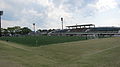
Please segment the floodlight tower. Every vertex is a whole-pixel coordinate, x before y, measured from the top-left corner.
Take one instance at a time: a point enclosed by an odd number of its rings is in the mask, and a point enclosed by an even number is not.
[[[61,16],[62,27],[62,31],[63,29],[63,18]]]
[[[1,33],[1,16],[3,15],[3,11],[0,11],[0,38],[2,36]]]
[[[35,23],[33,23],[33,24],[34,34],[35,32]]]

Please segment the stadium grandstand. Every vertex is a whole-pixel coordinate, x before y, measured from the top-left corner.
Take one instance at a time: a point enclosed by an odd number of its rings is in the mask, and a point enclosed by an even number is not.
[[[53,35],[62,36],[60,35],[65,36],[87,36],[100,37],[106,37],[111,36],[109,37],[114,36],[120,36],[120,27],[97,27],[93,24],[86,24],[82,25],[79,25],[67,26],[66,25],[67,29],[60,30],[56,30],[49,33],[47,34],[49,35]]]

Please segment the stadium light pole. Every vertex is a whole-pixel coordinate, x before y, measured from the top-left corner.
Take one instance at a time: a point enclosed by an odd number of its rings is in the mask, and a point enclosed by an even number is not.
[[[33,23],[33,28],[35,34],[35,23]]]
[[[62,31],[63,29],[63,18],[61,16],[62,27]]]
[[[35,23],[33,23],[33,24],[34,36],[36,36]],[[37,38],[38,37],[36,37],[35,44],[36,47],[38,42]]]
[[[1,31],[1,16],[3,15],[3,11],[0,11],[0,38],[2,36]]]

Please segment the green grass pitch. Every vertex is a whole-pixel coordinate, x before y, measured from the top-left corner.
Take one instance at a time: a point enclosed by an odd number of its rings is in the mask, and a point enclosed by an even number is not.
[[[58,43],[54,43],[50,45],[43,45],[35,47],[28,46],[28,44],[23,43],[23,44],[16,41],[14,42],[11,38],[11,43],[9,40],[8,42],[6,41],[1,40],[0,43],[0,67],[120,67],[120,37],[117,37],[113,38],[108,38],[98,39],[86,40],[70,42]],[[25,42],[27,43],[31,43],[30,40],[29,42]],[[23,41],[26,41],[24,40],[20,39]],[[7,37],[6,39],[8,39]]]

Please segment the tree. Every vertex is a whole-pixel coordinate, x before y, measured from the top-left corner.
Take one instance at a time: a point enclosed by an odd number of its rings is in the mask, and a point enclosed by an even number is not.
[[[15,33],[16,34],[20,34],[21,32],[21,27],[20,26],[16,26],[14,27]]]
[[[48,32],[54,31],[56,29],[49,29]]]
[[[37,32],[42,32],[42,30],[40,29],[38,29]]]
[[[12,35],[16,34],[15,33],[15,31],[14,27],[8,27],[7,29],[9,34]]]
[[[6,29],[2,29],[2,35],[4,36],[8,36],[9,34],[8,35],[8,30]]]
[[[23,27],[25,28],[21,28],[21,33],[22,35],[26,35],[31,32],[32,32],[31,29],[27,28],[29,27]]]
[[[31,32],[31,31],[32,30],[27,27],[21,28],[20,26],[16,26],[14,27],[9,27],[6,29],[1,28],[2,35],[5,36],[9,36],[7,35],[12,36],[25,35],[26,35]]]

